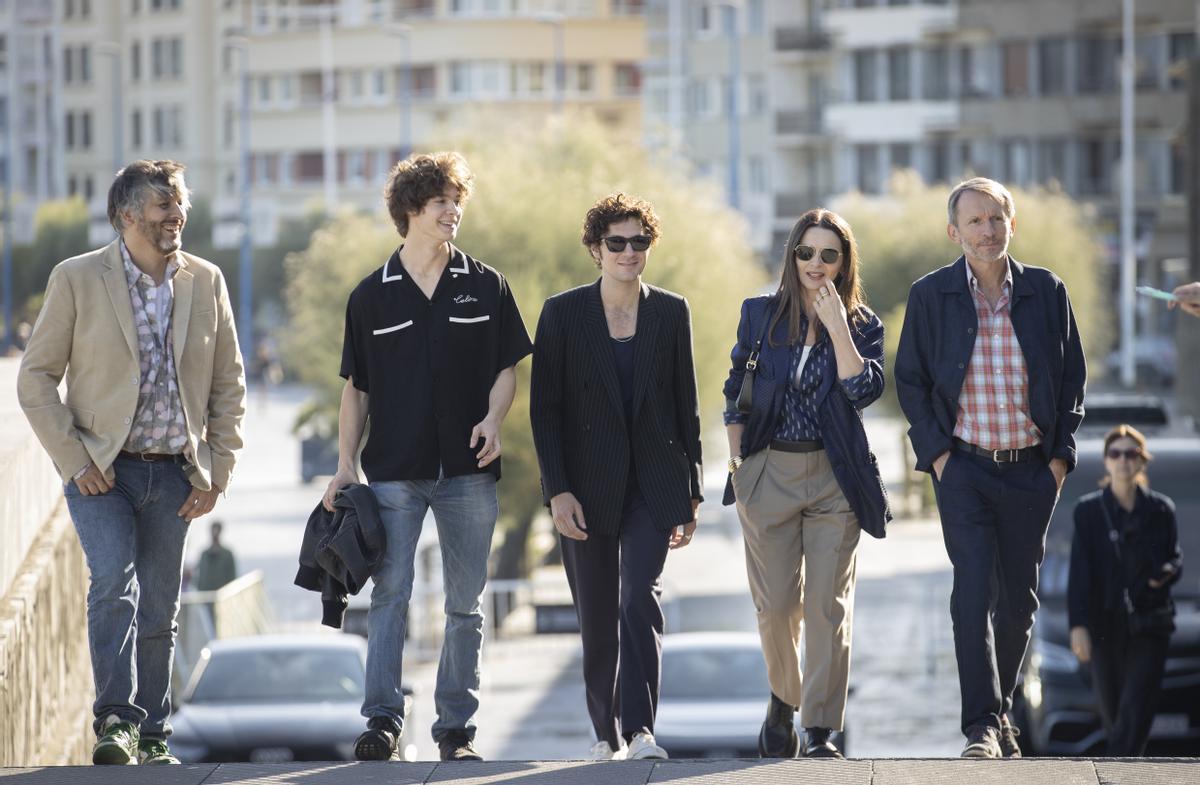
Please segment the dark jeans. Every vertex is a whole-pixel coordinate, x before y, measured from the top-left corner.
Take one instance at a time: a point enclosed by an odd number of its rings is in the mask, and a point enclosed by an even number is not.
[[[1015,463],[995,463],[989,458],[954,450],[943,470],[942,480],[934,482],[945,545],[954,570],[951,610],[961,695],[961,720],[963,732],[973,725],[990,725],[998,728],[1000,715],[1010,712],[1019,668],[1027,647],[1038,603],[1037,594],[1039,568],[1044,555],[1046,530],[1058,496],[1052,472],[1041,458]]]
[[[1164,673],[1170,636],[1129,636],[1127,628],[1127,614],[1122,608],[1109,615],[1104,628],[1090,631],[1092,642],[1092,678],[1108,737],[1106,755],[1116,757],[1135,757],[1143,755],[1154,715]]]
[[[139,727],[142,737],[163,739],[170,734],[170,681],[176,636],[184,550],[189,524],[177,514],[192,490],[182,466],[171,462],[147,462],[119,457],[114,461],[115,486],[104,494],[84,496],[73,481],[65,485],[66,502],[84,553],[90,575],[87,603],[88,636],[96,694],[93,726],[98,734],[103,720],[113,714]]]
[[[660,604],[662,570],[667,556],[670,531],[658,529],[640,495],[625,509],[619,536],[590,535],[584,542],[560,537],[564,566],[579,619],[583,646],[583,664],[587,706],[597,739],[607,741],[614,750],[620,749],[622,736],[627,739],[637,732],[652,732],[659,698],[662,635],[665,621]]]

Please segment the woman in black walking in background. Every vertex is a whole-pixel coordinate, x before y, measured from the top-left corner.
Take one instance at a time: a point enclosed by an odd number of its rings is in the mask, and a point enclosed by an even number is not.
[[[1143,755],[1161,686],[1170,634],[1174,631],[1174,609],[1169,587],[1181,577],[1182,555],[1178,545],[1174,503],[1168,497],[1150,490],[1145,469],[1151,458],[1144,435],[1129,425],[1118,425],[1105,436],[1103,489],[1081,497],[1074,511],[1075,526],[1069,573],[1068,604],[1071,648],[1081,663],[1091,663],[1092,679],[1108,737],[1107,756],[1130,757]]]

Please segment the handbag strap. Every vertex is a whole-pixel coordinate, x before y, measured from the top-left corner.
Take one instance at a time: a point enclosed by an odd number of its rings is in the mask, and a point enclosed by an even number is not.
[[[772,316],[771,309],[768,305],[753,348],[746,362],[745,369],[752,372],[756,370],[763,340]]]
[[[1117,576],[1121,576],[1121,569],[1122,551],[1119,543],[1120,535],[1113,522],[1105,497],[1102,493],[1099,499],[1099,504],[1109,532],[1108,538],[1113,548],[1116,559]],[[1123,597],[1127,612],[1133,613],[1134,609],[1128,588],[1123,586]]]

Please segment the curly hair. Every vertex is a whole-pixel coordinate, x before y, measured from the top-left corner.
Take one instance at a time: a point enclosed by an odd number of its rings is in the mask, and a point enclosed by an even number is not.
[[[595,254],[595,250],[612,225],[631,218],[636,219],[642,224],[644,233],[651,238],[652,246],[661,236],[660,221],[651,204],[635,196],[619,192],[600,199],[590,208],[585,217],[582,230],[582,244]],[[594,258],[598,267],[600,262]]]
[[[460,193],[460,204],[465,204],[473,190],[474,177],[464,157],[456,152],[441,152],[430,154],[414,154],[394,165],[389,173],[383,195],[390,215],[400,235],[407,236],[409,225],[409,213],[420,213],[430,200],[443,194],[447,186],[453,186]]]

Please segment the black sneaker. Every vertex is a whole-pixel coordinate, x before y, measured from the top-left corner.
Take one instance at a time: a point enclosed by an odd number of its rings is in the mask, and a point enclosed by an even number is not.
[[[400,733],[400,728],[396,721],[386,716],[375,716],[368,720],[366,731],[359,735],[355,743],[355,758],[360,761],[387,761],[393,758],[396,752]]]
[[[482,761],[482,758],[473,746],[472,740],[464,730],[449,730],[438,741],[440,756],[441,761]]]
[[[821,758],[842,759],[843,755],[830,740],[832,732],[831,728],[815,727],[806,728],[807,741],[804,752],[804,758]]]
[[[98,765],[137,765],[139,733],[137,727],[131,722],[123,721],[115,714],[106,718],[102,724],[99,737],[93,749],[93,764]]]
[[[967,733],[967,743],[960,757],[965,758],[1002,758],[999,740],[999,734],[997,729],[989,725],[976,725],[968,728]]]
[[[768,707],[767,715],[761,728],[758,740],[758,750],[761,758],[794,758],[799,750],[799,738],[793,723],[795,708],[785,703],[772,693]]]
[[[1002,757],[1007,758],[1020,758],[1022,755],[1017,737],[1020,735],[1020,731],[1011,721],[1007,714],[1000,717],[999,745]]]

